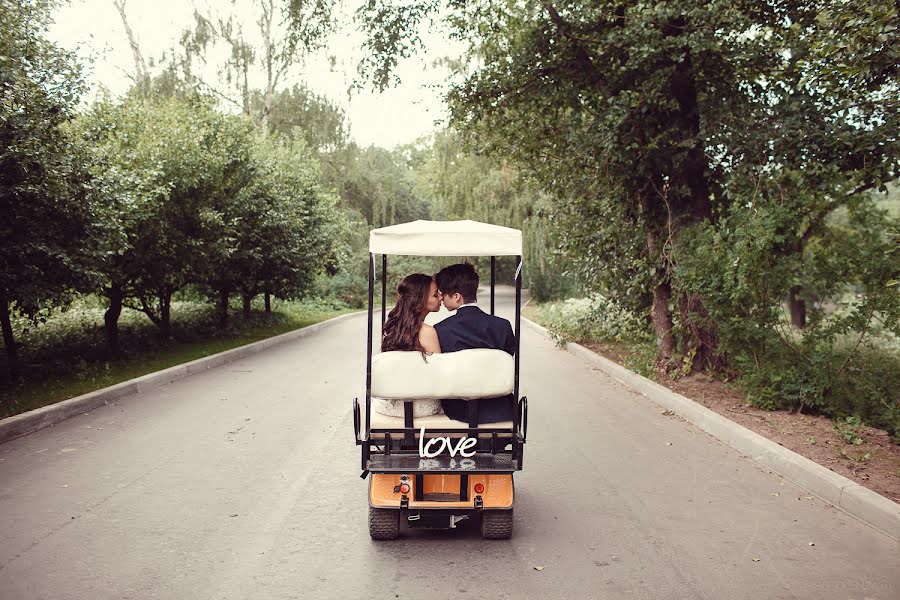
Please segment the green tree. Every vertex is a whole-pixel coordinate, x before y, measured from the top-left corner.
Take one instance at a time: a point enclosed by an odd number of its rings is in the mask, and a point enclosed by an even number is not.
[[[80,66],[73,55],[57,47],[46,38],[53,3],[34,0],[1,0],[0,5],[0,320],[9,371],[14,378],[18,371],[18,357],[10,316],[12,309],[35,319],[43,308],[65,304],[75,289],[87,286],[91,276],[87,254],[92,230],[93,208],[86,200],[84,192],[85,174],[81,167],[78,149],[63,127],[72,116],[83,88]]]
[[[202,99],[158,99],[147,96],[132,96],[121,103],[101,102],[92,107],[78,126],[92,154],[90,169],[93,175],[95,198],[108,222],[103,246],[105,258],[99,268],[105,275],[103,290],[111,302],[107,317],[107,338],[111,351],[115,351],[117,335],[116,323],[122,306],[134,301],[132,307],[142,311],[157,325],[165,339],[171,335],[171,299],[173,294],[195,279],[204,269],[212,245],[218,241],[222,228],[220,213],[216,205],[232,160],[228,150],[236,148],[228,138],[227,120]]]
[[[333,270],[342,251],[347,225],[345,216],[337,207],[337,198],[322,189],[318,165],[301,140],[257,138],[249,147],[254,176],[236,195],[223,214],[224,222],[228,223],[230,245],[227,254],[220,254],[223,260],[212,262],[210,272],[217,277],[226,277],[229,288],[241,293],[245,316],[249,316],[251,299],[262,292],[267,296],[266,311],[270,310],[268,299],[271,295],[287,299],[300,297],[310,289],[317,274],[323,270]]]
[[[266,160],[270,166],[271,190],[275,216],[270,227],[273,249],[260,277],[262,289],[282,298],[298,298],[310,289],[315,275],[323,271],[333,273],[342,254],[346,252],[346,240],[349,224],[345,214],[338,207],[339,198],[323,189],[318,163],[306,152],[303,142],[284,142],[273,143]]]
[[[524,283],[536,299],[543,300],[564,296],[573,290],[572,281],[560,272],[561,258],[554,251],[556,241],[550,226],[549,214],[552,208],[548,197],[540,191],[536,181],[507,160],[467,152],[461,136],[449,128],[436,133],[415,168],[420,175],[421,185],[430,195],[433,208],[446,219],[470,219],[522,229],[524,237]],[[498,281],[513,282],[516,264],[510,260],[501,260],[497,265]],[[476,261],[484,273],[489,270],[488,261]]]
[[[251,0],[240,4],[232,2],[230,8],[220,11],[203,12],[195,10],[193,27],[183,31],[179,51],[173,51],[168,62],[180,70],[185,81],[200,92],[212,94],[238,108],[255,120],[266,133],[272,128],[270,120],[280,88],[290,79],[292,68],[312,52],[322,47],[336,22],[333,13],[334,3],[323,0]],[[217,82],[204,81],[193,69],[194,60],[205,61],[215,46],[224,46],[228,57],[220,69],[225,75],[224,87]],[[261,90],[255,91],[249,82],[258,73],[266,82]],[[247,12],[254,16],[251,22],[257,26],[245,29]]]
[[[305,86],[295,84],[292,88],[275,93],[272,99],[269,111],[269,133],[305,140],[307,148],[320,155],[329,155],[344,147],[348,142],[344,111],[325,97],[318,95]],[[263,98],[261,92],[256,91],[251,94],[251,113],[256,114],[262,111]]]
[[[345,208],[358,212],[373,228],[420,219],[429,219],[432,213],[432,207],[417,179],[416,173],[407,163],[401,151],[391,151],[373,146],[363,149],[352,143],[324,158],[324,173],[326,185],[335,189]]]
[[[509,158],[535,174],[544,189],[554,194],[566,249],[586,283],[649,310],[660,348],[659,367],[666,370],[681,352],[697,368],[721,365],[716,327],[697,292],[677,282],[674,248],[691,225],[717,222],[748,201],[742,181],[779,181],[782,169],[801,173],[821,191],[797,216],[813,228],[846,198],[896,176],[896,59],[896,7],[887,1],[866,9],[842,2],[746,2],[729,0],[641,3],[547,1],[462,3],[431,1],[400,9],[380,0],[371,0],[359,12],[370,33],[365,68],[377,86],[388,85],[397,57],[416,51],[416,31],[443,10],[449,25],[471,44],[469,71],[449,96],[453,124],[481,151]],[[857,20],[874,44],[871,50],[854,30]],[[834,60],[834,48],[850,47],[846,62]],[[782,248],[782,252],[803,253],[802,244]]]

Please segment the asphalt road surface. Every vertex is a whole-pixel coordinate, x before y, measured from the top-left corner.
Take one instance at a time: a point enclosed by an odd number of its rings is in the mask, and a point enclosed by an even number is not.
[[[351,398],[365,393],[365,315],[356,316],[302,339],[118,402],[0,446],[0,599],[140,599],[397,598],[437,600],[446,598],[575,599],[894,599],[900,597],[900,553],[896,542],[808,494],[591,368],[530,329],[523,328],[522,389],[531,402],[524,470],[516,475],[515,532],[510,541],[481,541],[478,522],[464,521],[457,531],[403,530],[399,541],[374,543],[367,537],[367,482],[360,479],[359,450],[352,442]],[[500,314],[511,315],[509,295],[499,298]]]

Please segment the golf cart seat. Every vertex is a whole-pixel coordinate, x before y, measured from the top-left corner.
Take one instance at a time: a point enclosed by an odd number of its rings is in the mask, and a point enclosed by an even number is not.
[[[514,393],[514,358],[502,350],[486,349],[470,349],[457,352],[423,356],[421,352],[385,352],[372,357],[372,397],[386,400],[420,402],[454,398],[465,399],[494,398]],[[413,416],[413,426],[418,429],[424,426],[428,429],[468,429],[468,424],[462,421],[454,420],[443,414],[432,414],[425,416]],[[405,421],[403,416],[388,416],[371,411],[371,429],[403,429]],[[513,427],[512,421],[479,424],[479,429],[506,429],[510,432],[499,435],[510,438]],[[381,439],[385,434],[372,431],[372,439]],[[452,437],[466,436],[465,430],[457,434],[443,434]]]

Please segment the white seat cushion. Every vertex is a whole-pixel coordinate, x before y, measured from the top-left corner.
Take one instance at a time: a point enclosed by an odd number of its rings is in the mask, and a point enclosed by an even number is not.
[[[392,351],[380,353],[372,358],[372,396],[391,400],[440,399],[460,398],[464,399],[500,397],[512,393],[514,389],[514,358],[502,350],[486,349],[470,349],[457,352],[428,355],[424,361],[421,352]]]

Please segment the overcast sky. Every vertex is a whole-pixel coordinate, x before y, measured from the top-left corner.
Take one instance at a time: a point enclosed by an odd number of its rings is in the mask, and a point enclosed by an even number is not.
[[[296,67],[281,89],[303,81],[316,92],[328,97],[346,110],[351,137],[364,147],[371,144],[388,147],[411,141],[434,130],[434,122],[446,118],[441,89],[446,87],[447,71],[430,65],[436,58],[460,55],[460,46],[451,44],[441,33],[426,34],[427,54],[400,64],[399,73],[403,81],[400,86],[380,94],[369,91],[355,92],[349,99],[346,92],[356,73],[362,37],[350,24],[333,37],[326,50],[307,59],[305,65]],[[128,75],[134,73],[134,61],[120,16],[111,0],[71,0],[70,4],[59,9],[50,36],[62,46],[78,50],[80,56],[93,62],[88,78],[95,86],[90,98],[100,84],[115,94],[123,93],[130,85]],[[126,7],[129,24],[136,35],[146,60],[156,59],[173,46],[181,31],[191,23],[194,3],[205,9],[231,11],[232,0],[128,0]],[[253,0],[238,0],[236,7],[247,31],[256,31],[254,12],[249,7]],[[353,11],[359,0],[345,0],[345,16]],[[215,68],[211,66],[203,78],[213,82],[217,77]],[[327,56],[334,56],[337,60],[333,69]]]

